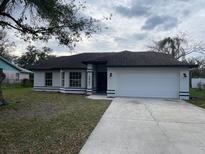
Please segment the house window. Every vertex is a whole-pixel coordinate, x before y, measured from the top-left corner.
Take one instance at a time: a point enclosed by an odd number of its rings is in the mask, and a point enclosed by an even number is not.
[[[46,73],[45,74],[45,86],[52,86],[52,72],[48,72]]]
[[[16,81],[19,81],[20,77],[19,78],[20,74],[18,73],[16,73]]]
[[[81,72],[70,72],[70,87],[81,87]]]
[[[61,72],[61,86],[64,87],[65,85],[65,72]]]

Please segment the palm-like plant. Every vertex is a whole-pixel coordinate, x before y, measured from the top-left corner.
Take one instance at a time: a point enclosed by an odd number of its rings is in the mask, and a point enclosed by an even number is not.
[[[174,58],[178,59],[185,60],[185,56],[189,55],[190,54],[195,52],[196,53],[204,54],[205,52],[205,47],[202,46],[201,42],[193,44],[192,45],[188,44],[187,39],[182,35],[183,36],[178,36],[178,35],[174,37],[167,37],[159,41],[154,41],[154,45],[153,46],[149,46],[150,49],[156,52],[159,52],[171,55]]]
[[[185,51],[183,47],[182,48],[182,44],[186,43],[186,40],[182,38],[176,37],[170,38],[172,37],[168,37],[164,39],[158,42],[157,41],[157,45],[159,49],[158,51],[164,53],[168,54],[177,59],[178,59],[185,56]]]

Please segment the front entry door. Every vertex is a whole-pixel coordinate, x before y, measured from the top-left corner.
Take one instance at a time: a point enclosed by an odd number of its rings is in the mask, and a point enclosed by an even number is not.
[[[107,72],[97,72],[97,92],[100,93],[106,93],[107,87]]]

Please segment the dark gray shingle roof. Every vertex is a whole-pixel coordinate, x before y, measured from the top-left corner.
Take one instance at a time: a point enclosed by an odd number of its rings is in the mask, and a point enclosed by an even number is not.
[[[96,53],[86,53],[78,54],[71,56],[66,56],[53,58],[46,61],[41,62],[37,64],[32,67],[33,70],[38,70],[59,69],[86,69],[86,63],[104,63],[108,66],[117,67],[156,67],[196,67],[195,65],[191,65],[187,63],[179,61],[166,54],[148,51],[149,52],[139,52],[121,51],[123,52]]]

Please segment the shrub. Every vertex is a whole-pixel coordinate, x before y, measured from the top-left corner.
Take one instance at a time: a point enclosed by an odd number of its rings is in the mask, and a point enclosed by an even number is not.
[[[33,82],[31,80],[27,79],[23,79],[21,83],[23,87],[32,87],[33,86]]]
[[[205,84],[202,85],[203,89],[205,89]]]
[[[2,87],[3,89],[14,88],[30,87],[34,86],[33,85],[33,81],[26,79],[21,80],[23,81],[15,82],[6,82],[2,83]]]

